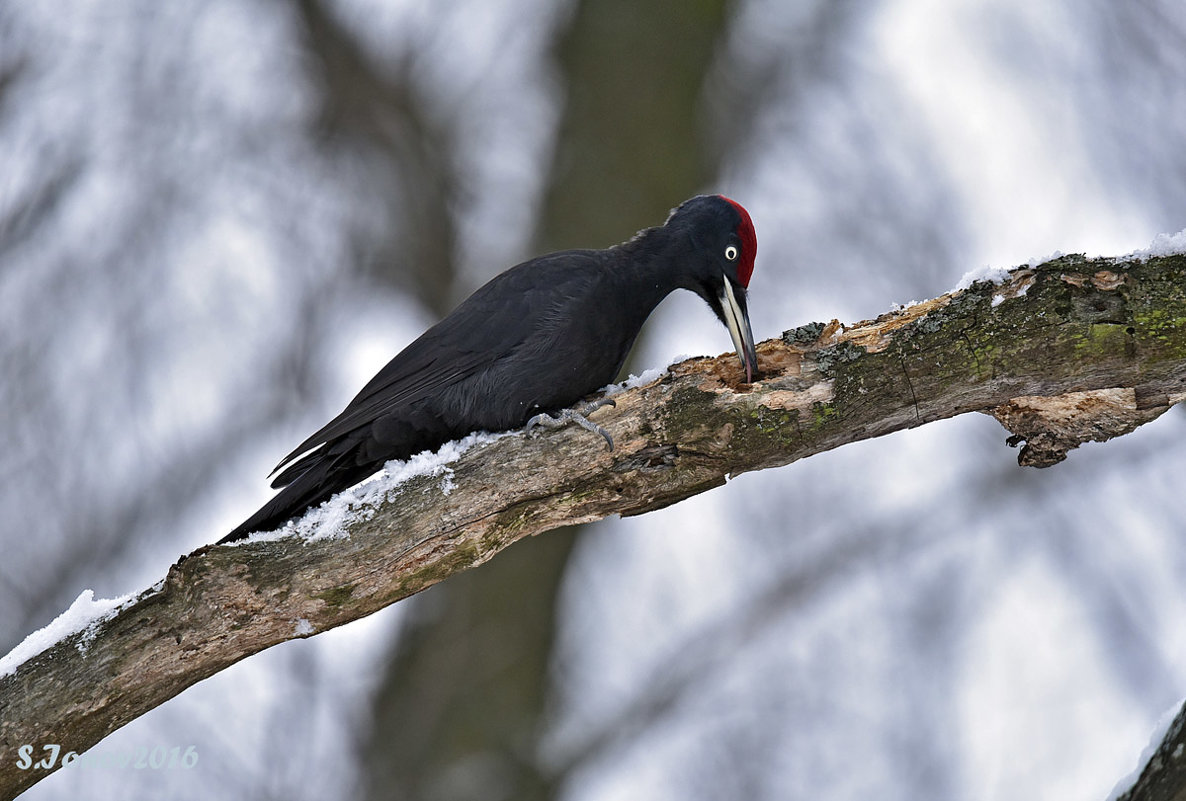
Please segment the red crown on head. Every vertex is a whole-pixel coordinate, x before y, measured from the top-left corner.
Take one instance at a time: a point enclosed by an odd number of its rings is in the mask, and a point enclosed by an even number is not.
[[[746,209],[734,200],[721,195],[720,197],[734,207],[740,216],[740,221],[735,231],[742,244],[741,262],[738,266],[738,278],[742,285],[747,288],[753,272],[757,246],[756,239],[756,233],[750,216]]]

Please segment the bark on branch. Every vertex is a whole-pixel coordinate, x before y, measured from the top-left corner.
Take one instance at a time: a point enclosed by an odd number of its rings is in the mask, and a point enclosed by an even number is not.
[[[1142,757],[1142,762],[1131,787],[1116,796],[1116,801],[1183,801],[1186,797],[1186,703],[1178,711],[1162,735],[1159,743],[1150,747]]]
[[[18,769],[14,755],[21,745],[53,743],[80,753],[114,730],[217,671],[270,646],[350,622],[482,562],[520,538],[560,526],[652,511],[722,484],[729,475],[781,465],[852,442],[972,411],[990,412],[1010,430],[1023,464],[1051,465],[1083,441],[1103,441],[1133,429],[1186,398],[1186,256],[1133,260],[1092,260],[1070,255],[1033,268],[1018,268],[1001,284],[982,283],[851,326],[812,324],[759,345],[760,380],[747,386],[733,355],[686,360],[652,383],[616,396],[617,408],[598,413],[617,445],[608,453],[601,439],[573,426],[537,437],[511,436],[472,450],[455,463],[448,489],[437,476],[411,479],[377,505],[373,518],[350,525],[348,539],[307,541],[291,538],[236,547],[203,547],[172,567],[164,580],[83,638],[72,635],[0,680],[0,797],[11,798],[48,772]]]

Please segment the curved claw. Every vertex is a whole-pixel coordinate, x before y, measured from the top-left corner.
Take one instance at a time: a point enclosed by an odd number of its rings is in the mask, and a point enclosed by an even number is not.
[[[597,433],[605,439],[609,451],[613,451],[614,447],[613,438],[607,430],[587,419],[586,415],[606,406],[616,407],[616,402],[609,398],[603,398],[588,404],[579,411],[572,409],[566,409],[561,411],[554,416],[546,413],[537,414],[527,421],[525,430],[529,432],[538,427],[543,427],[551,429],[558,428],[569,422],[574,422],[590,432]]]
[[[602,427],[590,421],[580,414],[574,414],[573,421],[590,432],[596,433],[602,436],[605,440],[607,444],[608,450],[612,452],[614,448],[614,442],[612,437],[608,431]]]
[[[586,404],[579,413],[586,416],[599,409],[607,406],[612,407],[616,407],[616,401],[611,398],[602,398]]]
[[[546,413],[540,413],[530,418],[525,425],[525,431],[529,433],[538,427],[555,428],[559,427],[562,423],[557,419]]]

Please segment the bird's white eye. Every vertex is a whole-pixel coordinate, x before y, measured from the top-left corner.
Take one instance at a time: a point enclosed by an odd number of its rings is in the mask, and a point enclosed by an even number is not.
[[[733,245],[730,245],[726,247],[724,254],[726,258],[730,261],[735,261],[739,255],[739,251],[737,247]]]

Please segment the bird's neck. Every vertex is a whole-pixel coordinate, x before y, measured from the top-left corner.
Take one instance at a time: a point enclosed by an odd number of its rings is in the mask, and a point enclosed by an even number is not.
[[[671,230],[665,227],[656,227],[643,230],[629,241],[617,246],[620,256],[616,261],[619,280],[627,289],[645,317],[672,291],[682,286],[679,258],[680,249]]]

